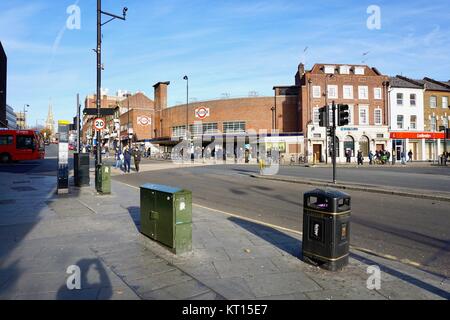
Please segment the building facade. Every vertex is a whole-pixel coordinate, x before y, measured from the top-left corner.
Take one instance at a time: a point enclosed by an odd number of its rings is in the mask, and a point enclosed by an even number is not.
[[[17,112],[15,113],[16,117],[16,121],[17,127],[19,129],[25,129],[27,128],[26,117],[26,113],[24,112]]]
[[[331,153],[330,140],[327,136],[326,129],[319,126],[319,109],[327,105],[331,107],[332,103],[349,105],[349,126],[336,128],[337,162],[346,162],[346,152],[350,152],[354,163],[359,150],[367,158],[369,151],[386,150],[389,142],[387,97],[388,91],[388,77],[381,74],[376,68],[372,68],[366,65],[315,64],[311,70],[305,72],[302,63],[296,76],[296,85],[300,88],[299,95],[299,115],[300,131],[305,133],[305,154],[310,162],[316,161],[330,161]],[[330,120],[332,118],[330,110]]]
[[[17,118],[13,108],[11,106],[7,105],[6,106],[6,114],[7,128],[11,130],[17,130]]]
[[[0,128],[5,128],[8,126],[6,116],[7,112],[6,108],[7,98],[7,57],[2,44],[0,41]]]
[[[389,87],[390,133],[392,154],[396,160],[401,160],[401,155],[403,151],[406,155],[411,151],[413,155],[412,158],[413,161],[420,161],[427,160],[425,142],[429,133],[425,132],[424,119],[424,84],[402,76],[397,76],[389,78]]]
[[[450,85],[429,78],[425,78],[421,81],[424,85],[425,90],[424,97],[424,127],[426,131],[434,133],[432,138],[425,140],[425,153],[427,160],[438,160],[440,155],[444,152],[445,149],[450,150],[448,146],[448,140],[447,143],[447,148],[444,144],[444,133],[441,127],[449,128],[448,127],[450,116],[449,102],[450,94]]]

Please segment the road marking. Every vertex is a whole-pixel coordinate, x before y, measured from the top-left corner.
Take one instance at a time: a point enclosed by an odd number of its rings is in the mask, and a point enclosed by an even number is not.
[[[303,236],[303,232],[268,223],[250,218],[235,214],[216,209],[211,208],[197,204],[193,203],[193,206],[209,210],[229,216],[237,218],[258,224],[276,229],[281,230],[302,236]],[[402,259],[392,255],[379,253],[372,250],[356,246],[351,245],[350,248],[354,250],[360,251],[365,253],[373,255],[389,260],[398,262],[418,268],[423,266],[420,263],[406,259]],[[140,188],[133,186],[123,182],[117,181],[132,188],[140,190]]]

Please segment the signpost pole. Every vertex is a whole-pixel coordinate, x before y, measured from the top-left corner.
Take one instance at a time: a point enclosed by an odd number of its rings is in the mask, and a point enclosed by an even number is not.
[[[332,151],[333,171],[333,184],[336,184],[336,105],[334,100],[332,103],[332,110],[333,122],[332,129],[332,144],[331,142],[332,147]]]

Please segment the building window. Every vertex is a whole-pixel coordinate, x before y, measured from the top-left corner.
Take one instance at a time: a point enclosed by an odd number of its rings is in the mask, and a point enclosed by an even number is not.
[[[347,136],[344,141],[344,152],[350,151],[352,158],[355,154],[355,142],[352,136]]]
[[[416,94],[410,94],[410,105],[412,106],[416,106]]]
[[[437,106],[437,97],[435,96],[431,96],[430,99],[430,107],[432,108],[436,108]]]
[[[353,125],[354,123],[354,115],[353,117],[354,113],[354,107],[353,105],[349,105],[349,114],[348,121],[349,119],[349,124]]]
[[[365,73],[365,68],[363,67],[355,67],[355,75],[364,75]]]
[[[397,105],[399,106],[403,106],[403,93],[397,93]]]
[[[448,128],[448,119],[445,115],[443,118],[443,126],[446,128]]]
[[[382,89],[380,88],[374,88],[374,99],[381,100],[382,98]]]
[[[216,123],[207,123],[203,124],[199,124],[191,125],[189,126],[190,130],[190,133],[193,135],[199,135],[217,133],[218,131],[218,124]]]
[[[328,88],[328,98],[333,99],[337,99],[338,97],[338,87],[335,85],[329,85]]]
[[[182,137],[186,135],[186,126],[184,125],[182,126],[177,126],[172,128],[172,136],[175,137]]]
[[[448,107],[448,97],[444,96],[446,97],[442,97],[442,108],[447,109]]]
[[[399,129],[403,129],[404,127],[404,116],[402,115],[398,115],[397,118],[397,128]]]
[[[414,130],[417,129],[417,116],[415,115],[411,115],[410,120],[410,128]]]
[[[368,87],[366,86],[359,86],[359,99],[367,100],[368,98]]]
[[[241,133],[245,132],[246,128],[246,126],[245,122],[224,122],[223,126],[224,132],[225,133]]]
[[[8,145],[13,144],[13,136],[7,135],[9,136],[4,135],[6,136],[0,136],[0,145]]]
[[[318,108],[314,108],[313,113],[313,120],[314,124],[319,124],[320,120],[320,113]]]
[[[359,125],[368,125],[368,115],[367,117],[368,108],[366,107],[360,107],[359,110]]]
[[[369,138],[366,136],[362,136],[360,139],[359,144],[359,148],[361,151],[364,157],[368,157],[369,151]]]
[[[437,125],[436,116],[432,115],[434,116],[431,116],[431,131],[434,131],[432,132],[436,131],[437,127]]]
[[[334,74],[335,72],[335,66],[325,66],[325,73],[328,74]]]
[[[340,66],[340,74],[349,74],[350,72],[350,67],[348,66]]]
[[[375,125],[382,125],[382,111],[379,107],[378,109],[375,109],[374,114],[374,119]]]
[[[312,87],[313,93],[313,98],[321,98],[321,87],[319,86],[314,86]]]
[[[346,99],[353,99],[353,86],[349,85],[344,85],[343,88],[343,98]]]

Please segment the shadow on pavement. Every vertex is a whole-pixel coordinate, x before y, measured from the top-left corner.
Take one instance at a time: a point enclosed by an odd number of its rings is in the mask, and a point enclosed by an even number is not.
[[[228,220],[275,246],[280,249],[301,260],[303,260],[302,249],[301,251],[302,241],[295,238],[273,228],[234,217],[230,217]],[[381,264],[365,257],[363,257],[355,253],[351,252],[350,257],[363,263],[369,265],[376,265],[380,267],[381,271],[415,286],[434,294],[446,299],[450,299],[450,293],[437,287],[427,283],[419,279],[387,266]]]
[[[128,207],[127,209],[131,218],[133,221],[136,227],[136,231],[137,230],[139,234],[140,232],[141,223],[140,218],[140,207],[132,206],[133,207]]]
[[[78,198],[80,190],[73,187],[73,180],[70,189],[70,194],[62,196],[56,194],[57,179],[56,175],[57,167],[57,159],[47,159],[15,164],[0,165],[0,173],[12,175],[11,179],[7,176],[2,177],[0,189],[0,296],[7,296],[10,289],[14,288],[22,275],[27,272],[27,267],[39,252],[29,252],[23,253],[15,250],[22,250],[21,243],[26,240],[28,235],[41,221],[41,211],[48,207],[55,201],[62,198]],[[54,184],[43,183],[41,179],[47,179],[54,176]],[[71,159],[69,166],[73,165],[73,159]],[[60,271],[64,273],[65,269]]]
[[[80,267],[80,283],[81,287],[80,290],[69,290],[66,284],[61,286],[56,296],[57,301],[58,300],[87,299],[99,298],[102,300],[109,300],[113,295],[111,283],[106,271],[103,265],[99,259],[81,259],[74,265]],[[99,296],[101,290],[101,296]]]
[[[278,248],[293,256],[303,260],[303,257],[300,249],[302,241],[270,227],[262,225],[246,220],[235,217],[229,217],[228,220],[232,222]]]

